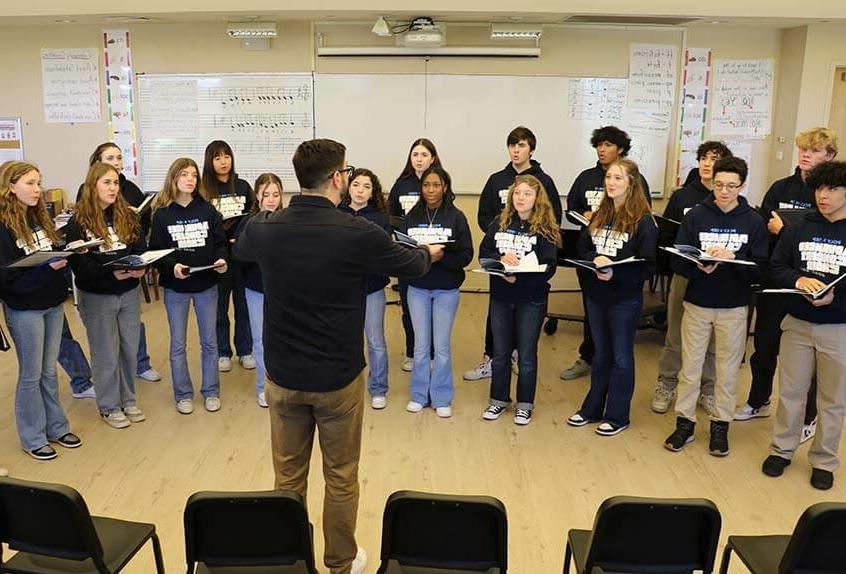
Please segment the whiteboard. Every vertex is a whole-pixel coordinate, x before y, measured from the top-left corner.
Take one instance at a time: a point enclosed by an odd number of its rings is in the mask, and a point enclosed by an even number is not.
[[[596,164],[596,153],[589,143],[591,131],[610,122],[628,131],[634,143],[629,157],[637,162],[655,194],[663,191],[670,138],[669,130],[655,130],[640,118],[626,112],[620,121],[569,119],[569,77],[525,76],[379,74],[317,74],[315,78],[315,131],[317,137],[330,137],[346,144],[348,161],[357,166],[371,168],[381,179],[387,191],[403,168],[411,142],[418,137],[427,137],[435,143],[445,169],[451,173],[455,193],[479,194],[490,174],[503,168],[509,161],[506,146],[507,135],[517,125],[526,125],[536,134],[538,145],[533,157],[554,180],[561,194],[565,196],[578,173]]]
[[[138,136],[143,190],[160,190],[171,162],[179,157],[191,157],[202,169],[204,149],[214,139],[225,140],[233,149],[237,174],[251,184],[262,172],[274,172],[281,177],[286,191],[299,189],[290,159],[299,143],[312,138],[314,133],[313,77],[309,72],[304,74],[138,75],[139,129]]]

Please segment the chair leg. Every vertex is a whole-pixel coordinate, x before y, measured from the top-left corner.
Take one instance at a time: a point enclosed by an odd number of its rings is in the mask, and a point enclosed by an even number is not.
[[[570,569],[571,551],[569,542],[566,544],[563,570],[563,574],[569,574]]]
[[[152,541],[154,555],[156,566],[156,570],[157,574],[165,574],[165,570],[164,566],[163,561],[160,543],[159,539],[156,533],[154,532],[151,537]]]
[[[722,560],[720,566],[720,574],[727,574],[728,570],[732,547],[727,543],[724,550]]]

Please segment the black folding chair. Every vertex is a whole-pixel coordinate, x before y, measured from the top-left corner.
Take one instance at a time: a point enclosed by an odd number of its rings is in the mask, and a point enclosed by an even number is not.
[[[507,519],[504,504],[493,497],[442,495],[399,490],[389,497],[384,510],[380,566],[376,574],[468,574],[473,573],[502,574],[507,573]]]
[[[731,554],[733,550],[750,572],[761,574],[830,574],[846,572],[846,503],[819,503],[809,507],[798,520],[792,535],[729,536],[723,555],[720,573],[725,574],[728,570]]]
[[[0,481],[0,542],[19,552],[5,562],[0,545],[0,572],[12,574],[63,574],[70,573],[110,574],[120,572],[148,540],[152,540],[157,574],[164,574],[164,569],[160,545],[154,525],[101,517],[91,516],[82,496],[74,489],[63,485],[40,483],[2,477]]]
[[[197,492],[188,499],[184,513],[187,570],[188,574],[239,573],[268,574],[316,574],[311,527],[302,497],[296,493],[285,491],[261,491],[257,492]]]
[[[569,574],[571,555],[579,574],[591,574],[596,567],[606,572],[681,574],[699,570],[707,574],[713,573],[722,517],[713,502],[705,499],[663,499],[617,496],[605,500],[598,509],[592,530],[569,530],[563,572]]]

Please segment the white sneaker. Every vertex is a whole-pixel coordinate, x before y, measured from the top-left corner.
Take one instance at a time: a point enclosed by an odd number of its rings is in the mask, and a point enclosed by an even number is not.
[[[709,417],[714,418],[718,418],[716,404],[716,400],[714,395],[701,394],[697,400],[697,404],[705,410]]]
[[[132,405],[124,408],[123,411],[126,417],[130,422],[135,423],[143,422],[146,418],[145,414],[141,410],[137,405]]]
[[[83,391],[78,393],[74,392],[72,394],[73,398],[78,399],[96,399],[96,393],[94,387],[90,385],[90,387]]]
[[[745,421],[754,418],[762,418],[769,416],[770,403],[766,403],[759,408],[753,408],[747,403],[735,412],[734,417],[734,421]]]
[[[364,549],[360,547],[358,547],[356,555],[351,565],[350,574],[363,574],[367,563],[367,555]]]
[[[216,412],[220,410],[221,406],[221,402],[219,397],[215,396],[205,397],[204,403],[205,409],[209,412]]]
[[[436,407],[436,413],[438,417],[443,418],[450,418],[452,415],[452,408],[453,407],[449,406]]]
[[[571,380],[580,378],[590,373],[591,369],[591,365],[579,357],[573,365],[566,369],[560,374],[560,378],[564,380]]]
[[[103,414],[102,416],[105,422],[110,426],[117,429],[121,429],[129,427],[131,423],[124,413],[120,411],[116,411],[105,415],[107,414]]]
[[[676,390],[667,388],[665,384],[660,382],[656,385],[651,405],[651,409],[657,413],[662,414],[667,412],[676,395]]]
[[[268,404],[266,400],[266,397],[265,392],[262,392],[257,394],[257,402],[260,407],[264,408],[268,408]]]
[[[231,371],[232,367],[231,359],[228,357],[219,357],[218,366],[219,372],[227,372]]]
[[[386,408],[387,400],[386,396],[375,396],[371,398],[371,406],[373,409],[380,410]]]
[[[815,436],[817,424],[817,419],[815,418],[812,422],[807,425],[803,425],[800,440],[800,444],[804,443],[810,440]]]
[[[491,358],[484,354],[482,361],[477,366],[470,370],[464,372],[463,377],[464,380],[472,381],[491,378],[492,374],[492,365]]]
[[[409,412],[414,413],[418,413],[422,411],[424,407],[422,404],[414,401],[410,401],[407,403],[406,410]]]
[[[517,350],[512,351],[511,364],[512,371],[515,375],[519,375],[519,359]]]
[[[403,361],[401,366],[401,370],[405,372],[411,372],[413,368],[413,358],[407,357],[405,357]]]
[[[240,357],[240,363],[242,367],[247,370],[254,370],[256,367],[256,363],[255,359],[252,354],[251,354]]]
[[[161,376],[155,369],[151,368],[142,373],[135,375],[139,378],[149,382],[159,382],[162,378]]]
[[[193,413],[194,408],[192,399],[183,399],[178,401],[176,406],[177,410],[180,414],[184,414],[187,415]]]

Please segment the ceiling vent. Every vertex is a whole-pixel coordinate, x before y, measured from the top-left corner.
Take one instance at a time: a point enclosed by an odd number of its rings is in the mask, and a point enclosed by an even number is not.
[[[699,20],[698,18],[684,17],[635,16],[615,15],[574,15],[565,19],[563,23],[613,24],[611,25],[640,25],[663,26],[679,26],[695,22]]]

